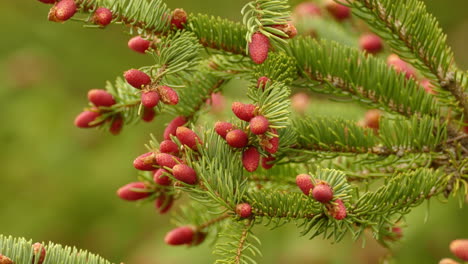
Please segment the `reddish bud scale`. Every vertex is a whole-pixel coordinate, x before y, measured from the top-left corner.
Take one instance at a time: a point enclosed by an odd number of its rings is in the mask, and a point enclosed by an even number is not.
[[[376,109],[372,109],[372,110],[367,111],[365,115],[365,123],[367,127],[375,129],[378,129],[379,127],[380,115],[381,117],[380,111]]]
[[[115,100],[111,94],[105,90],[101,89],[93,89],[88,91],[88,100],[96,106],[98,107],[100,106],[109,107],[115,104]]]
[[[321,203],[326,203],[330,202],[333,198],[333,191],[331,187],[326,183],[323,183],[323,182],[316,185],[315,186],[312,191],[312,195],[314,199]]]
[[[127,82],[132,86],[138,89],[142,89],[142,86],[148,85],[152,82],[150,76],[143,72],[139,70],[135,69],[130,69],[124,73],[124,76]]]
[[[165,237],[165,243],[169,245],[178,245],[191,244],[194,238],[195,233],[192,227],[186,226],[182,226],[184,227],[179,227],[168,232]]]
[[[241,120],[249,122],[255,115],[255,109],[256,109],[255,105],[251,104],[245,104],[238,102],[233,102],[231,108],[234,114]]]
[[[141,101],[143,106],[147,108],[151,108],[156,107],[159,102],[159,98],[160,100],[159,94],[155,91],[145,91],[147,92],[142,92],[141,97]]]
[[[450,251],[457,257],[464,261],[468,261],[468,239],[459,239],[452,241],[450,244]]]
[[[381,38],[378,36],[374,34],[365,34],[360,37],[359,41],[361,49],[371,54],[375,54],[380,52],[383,48],[383,44]]]
[[[198,144],[202,145],[203,143],[196,133],[187,127],[181,126],[176,129],[176,136],[181,143],[185,145],[194,150],[198,149],[197,148],[197,144]]]
[[[48,17],[49,21],[59,22],[63,22],[69,19],[76,13],[77,9],[76,3],[72,0],[62,0],[58,2],[50,9],[50,11]]]
[[[171,88],[167,86],[159,86],[158,88],[158,92],[161,98],[161,99],[165,104],[174,105],[178,104],[179,98],[177,92]]]
[[[159,153],[155,155],[155,159],[157,164],[162,167],[167,167],[172,168],[176,165],[180,163],[181,161],[180,159],[172,155],[165,153]]]
[[[155,110],[152,108],[148,108],[144,107],[143,109],[143,113],[142,114],[141,119],[146,122],[151,122],[154,118],[156,114]]]
[[[174,9],[171,20],[171,24],[177,28],[179,29],[183,29],[186,23],[187,19],[187,13],[182,9],[177,8],[175,9]]]
[[[259,32],[257,32],[252,35],[252,37],[251,41],[248,45],[249,50],[249,54],[253,62],[257,64],[261,64],[267,59],[270,43],[269,39],[266,36]]]
[[[123,127],[124,123],[124,119],[123,118],[120,114],[113,118],[113,119],[109,128],[109,132],[114,135],[118,135],[121,131]]]
[[[197,176],[195,170],[188,166],[188,165],[183,164],[179,164],[173,167],[173,174],[176,179],[185,183],[193,185],[197,182]]]
[[[277,25],[273,25],[272,27],[281,31],[285,33],[289,39],[294,38],[297,34],[297,30],[293,23],[290,21],[285,24]],[[286,38],[281,36],[280,36],[282,38]]]
[[[227,122],[216,122],[215,125],[215,132],[223,138],[225,139],[228,132],[232,130],[234,127],[231,123]]]
[[[147,190],[145,184],[141,182],[132,182],[118,189],[117,194],[121,199],[130,201],[134,201],[138,200],[143,199],[151,195],[151,193],[146,191]]]
[[[305,195],[309,196],[311,193],[314,187],[314,184],[312,183],[312,179],[310,175],[304,174],[298,174],[296,178],[296,183],[297,185]]]
[[[351,11],[349,7],[334,2],[334,0],[328,0],[326,4],[326,8],[329,13],[336,19],[339,21],[342,21],[351,17]]]
[[[242,218],[249,218],[252,214],[252,209],[250,204],[246,203],[241,203],[236,206],[236,214],[240,216]]]
[[[156,165],[156,163],[155,156],[153,152],[149,152],[139,156],[134,160],[133,165],[136,169],[144,171],[150,171],[154,170],[154,165]]]
[[[267,82],[271,81],[268,77],[264,76],[260,77],[257,81],[257,86],[255,87],[259,88],[263,88],[261,89],[264,90],[267,84]]]
[[[171,178],[166,175],[166,174],[170,174],[164,169],[159,169],[155,171],[154,170],[153,178],[154,182],[159,185],[164,186],[169,186],[172,182]]]
[[[244,152],[242,156],[242,162],[244,167],[247,171],[251,172],[255,171],[258,167],[260,159],[260,154],[256,148],[255,147],[251,147],[244,151]]]
[[[142,38],[139,36],[135,36],[128,41],[128,47],[132,50],[136,52],[144,54],[149,48],[151,46],[151,42]]]
[[[244,131],[239,129],[235,129],[227,133],[226,138],[227,143],[232,147],[237,148],[242,148],[248,145],[248,136]]]
[[[14,264],[14,262],[9,258],[1,254],[0,255],[0,264]]]
[[[321,10],[319,6],[318,6],[313,2],[304,2],[298,5],[297,5],[294,11],[294,15],[299,18],[311,17],[316,16],[320,16],[321,14]]]
[[[111,23],[112,19],[112,13],[109,9],[101,7],[97,9],[93,17],[93,20],[95,24],[102,26],[106,26]]]
[[[170,140],[170,135],[176,135],[176,131],[179,126],[183,126],[187,121],[184,116],[179,116],[175,118],[167,125],[167,126],[164,131],[164,139],[169,140]]]
[[[98,126],[103,123],[102,122],[95,124],[90,125],[93,122],[100,116],[100,113],[95,111],[83,111],[75,118],[74,123],[76,127],[83,128],[89,128]]]
[[[333,208],[331,213],[333,217],[337,220],[341,220],[345,218],[346,218],[347,215],[346,208],[342,200],[341,199],[337,199],[335,202],[338,204]]]
[[[271,156],[267,157],[262,157],[261,162],[263,168],[267,170],[272,168],[275,165],[271,162],[275,161],[275,157]]]
[[[158,210],[160,214],[164,214],[168,212],[171,208],[173,204],[174,200],[173,196],[171,196],[161,195],[156,199],[155,204],[156,209]]]
[[[52,4],[56,2],[56,0],[37,0],[39,1],[46,4]]]
[[[165,153],[172,154],[174,155],[178,153],[179,152],[179,148],[177,144],[170,140],[165,140],[161,142],[159,148],[160,152]]]
[[[253,134],[260,135],[266,133],[269,127],[269,121],[263,116],[255,116],[257,117],[253,117],[250,121],[250,129]]]
[[[46,251],[44,246],[40,243],[35,243],[32,245],[33,251],[33,252],[35,256],[33,256],[32,263],[35,263],[35,257],[40,251],[40,255],[39,258],[37,262],[37,264],[41,264],[43,263],[46,256]]]

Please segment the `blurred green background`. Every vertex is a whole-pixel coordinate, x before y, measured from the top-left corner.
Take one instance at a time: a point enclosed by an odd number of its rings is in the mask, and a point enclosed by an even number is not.
[[[119,200],[114,191],[122,185],[135,179],[135,171],[132,166],[133,159],[142,152],[151,132],[160,137],[162,124],[167,120],[159,119],[152,123],[127,128],[117,137],[95,130],[83,130],[73,127],[73,119],[87,103],[86,92],[90,89],[103,87],[106,80],[112,80],[126,69],[151,64],[151,57],[132,53],[127,47],[128,37],[119,26],[112,26],[104,30],[86,29],[79,23],[68,22],[63,25],[47,21],[48,6],[34,0],[0,1],[0,100],[0,234],[26,237],[38,241],[51,241],[90,250],[116,263],[141,264],[212,263],[212,244],[194,248],[172,248],[163,244],[163,236],[170,229],[169,216],[159,216],[150,204],[139,207]],[[395,263],[437,263],[440,258],[450,256],[448,245],[451,240],[460,237],[468,238],[467,208],[460,209],[460,202],[453,199],[447,204],[432,200],[430,206],[421,206],[408,217],[409,227],[404,229],[404,239],[396,249]],[[334,246],[327,241],[299,238],[293,225],[273,231],[258,229],[259,236],[263,241],[264,256],[258,263],[374,263],[387,252],[368,239],[364,249],[361,242],[351,243],[349,239]],[[468,37],[468,2],[464,0],[427,0],[428,7],[439,19],[455,52],[460,67],[468,68],[468,52],[466,48]],[[180,0],[176,1],[166,0],[170,8],[181,7],[190,12],[200,12],[219,15],[236,20],[240,20],[240,9],[248,1]],[[344,105],[327,108],[327,104],[312,101],[311,113],[338,114]],[[364,110],[346,105],[349,118],[359,119]],[[424,220],[429,211],[429,219]]]

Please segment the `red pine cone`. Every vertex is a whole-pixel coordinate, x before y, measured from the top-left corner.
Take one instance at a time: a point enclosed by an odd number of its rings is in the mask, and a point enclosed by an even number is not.
[[[141,36],[135,36],[128,41],[128,47],[132,50],[139,53],[145,54],[146,51],[150,48],[151,42],[145,39],[141,38]]]
[[[123,119],[122,115],[119,114],[115,116],[111,122],[111,124],[109,128],[109,132],[113,134],[114,135],[118,135],[121,131],[123,127],[124,123],[124,119]]]
[[[88,91],[88,100],[96,106],[98,107],[100,106],[109,107],[115,104],[115,100],[111,94],[105,90],[101,89],[93,89]]]
[[[340,199],[338,199],[335,201],[337,204],[333,209],[331,213],[333,217],[337,220],[341,220],[347,217],[346,207],[344,205],[343,201]]]
[[[299,18],[311,17],[316,16],[320,16],[321,14],[321,10],[319,6],[318,6],[313,2],[304,2],[298,5],[297,5],[294,11],[294,15]]]
[[[181,143],[188,146],[190,148],[194,150],[198,149],[197,148],[197,143],[201,145],[203,144],[203,143],[196,133],[187,127],[181,126],[176,129],[176,136]]]
[[[166,140],[170,140],[170,135],[176,135],[176,131],[179,126],[183,126],[187,121],[186,121],[185,117],[181,116],[177,116],[179,117],[174,118],[167,126],[164,131],[164,139]]]
[[[158,165],[162,167],[167,167],[172,168],[178,164],[182,162],[178,157],[165,153],[159,153],[155,155],[155,160]]]
[[[268,82],[272,81],[268,78],[269,77],[264,76],[260,77],[257,81],[257,88],[262,88],[262,90],[264,90],[266,86],[267,82]]]
[[[255,109],[256,109],[255,105],[251,104],[245,104],[238,102],[233,102],[231,108],[234,114],[241,120],[249,122],[255,115]]]
[[[375,109],[374,109],[367,111],[365,114],[365,123],[367,127],[375,129],[379,129],[379,123],[381,115],[379,110]]]
[[[264,149],[271,154],[275,154],[277,151],[279,147],[279,137],[275,136],[277,137],[273,137],[268,140],[267,143],[261,143]],[[277,135],[277,133],[275,129],[272,129],[272,133],[273,133]]]
[[[464,261],[468,261],[468,239],[459,239],[452,241],[450,244],[450,251],[457,257]]]
[[[262,157],[261,162],[263,168],[267,170],[273,167],[274,165],[274,164],[270,162],[277,160],[274,158],[276,157],[270,156],[266,157]]]
[[[109,9],[102,7],[100,8],[98,8],[94,14],[93,19],[94,23],[99,25],[103,27],[106,26],[111,23],[112,19],[112,13]]]
[[[153,175],[153,179],[156,184],[163,186],[169,186],[172,182],[171,178],[164,174],[170,174],[166,170],[161,168],[162,169],[155,170]]]
[[[130,69],[124,73],[124,76],[127,82],[132,86],[138,89],[142,89],[142,86],[148,85],[152,82],[150,76],[143,72],[139,70],[135,69]]]
[[[328,0],[326,4],[326,8],[331,15],[336,19],[339,21],[342,21],[351,17],[351,10],[349,7],[339,4],[332,0]]]
[[[251,41],[248,45],[249,51],[250,56],[254,63],[258,64],[262,64],[267,58],[270,44],[269,38],[259,32],[257,32],[252,35],[252,37]]]
[[[139,156],[134,160],[133,165],[137,170],[147,171],[151,171],[155,169],[154,166],[155,165],[156,165],[155,155],[153,152],[149,152]]]
[[[130,201],[134,201],[138,200],[143,199],[151,195],[151,192],[147,192],[146,185],[142,182],[132,182],[118,189],[117,194],[121,199]]]
[[[80,128],[89,128],[98,126],[103,123],[101,122],[92,125],[89,123],[91,123],[97,119],[100,115],[100,113],[95,111],[83,111],[75,118],[74,122],[75,126],[79,127]]]
[[[238,215],[242,218],[249,218],[252,214],[252,209],[250,204],[246,203],[241,203],[236,206],[236,211],[237,215]]]
[[[56,3],[50,10],[48,15],[48,19],[51,21],[58,22],[63,22],[69,19],[76,13],[77,9],[76,3],[72,0],[60,0],[62,1]]]
[[[365,34],[360,37],[359,41],[361,49],[366,51],[367,52],[372,54],[376,54],[383,50],[383,44],[381,39],[380,37],[376,35],[371,33],[372,34]]]
[[[147,92],[142,92],[141,97],[141,101],[143,106],[148,108],[152,108],[156,106],[159,102],[160,96],[159,98],[159,94],[155,91],[145,91]]]
[[[188,184],[194,185],[197,181],[197,176],[195,170],[185,164],[177,164],[173,169],[173,174],[176,179]]]
[[[168,196],[167,196],[163,194],[156,199],[155,204],[156,209],[158,210],[160,214],[164,214],[168,212],[172,206],[174,202],[174,199],[172,195]]]
[[[296,176],[296,183],[297,185],[305,195],[310,196],[314,187],[311,176],[306,174],[300,174]]]
[[[293,109],[297,112],[301,114],[304,114],[309,106],[310,102],[310,96],[305,93],[300,92],[295,94],[291,97],[291,105]]]
[[[1,254],[0,255],[0,264],[14,264],[14,262],[9,258]]]
[[[186,23],[187,19],[187,13],[182,9],[177,8],[175,9],[174,9],[171,20],[171,24],[177,28],[179,29],[183,29]]]
[[[192,227],[186,226],[182,226],[184,227],[179,227],[172,230],[166,234],[165,239],[165,243],[169,245],[176,245],[191,244],[194,238],[195,232]]]
[[[231,123],[227,122],[216,122],[215,125],[215,132],[223,138],[225,139],[228,132],[232,130],[234,127]]]
[[[324,182],[320,182],[313,188],[312,195],[314,199],[321,203],[326,203],[330,202],[333,198],[333,191],[331,187],[326,183]]]
[[[158,92],[161,98],[161,99],[165,104],[174,105],[178,104],[179,98],[177,92],[171,88],[167,86],[159,86],[158,88]]]
[[[431,82],[428,79],[424,79],[420,81],[420,85],[423,87],[426,92],[433,95],[434,95],[438,93],[432,88],[434,88]]]
[[[226,138],[227,143],[232,147],[237,148],[242,148],[248,145],[248,136],[244,131],[239,129],[235,129],[227,133]]]
[[[414,68],[401,59],[400,59],[398,55],[394,54],[392,54],[387,57],[387,64],[395,69],[396,72],[405,74],[406,79],[412,78],[416,79],[416,72]]]
[[[143,108],[143,112],[141,118],[141,119],[146,122],[151,122],[154,118],[156,114],[155,110],[153,108],[149,108],[145,107]]]
[[[179,148],[177,144],[170,140],[165,140],[161,142],[159,148],[160,152],[165,153],[176,155],[179,151]]]
[[[250,120],[250,129],[253,134],[260,135],[266,133],[269,127],[269,121],[263,116],[259,115],[254,117]]]
[[[260,154],[256,148],[257,147],[251,147],[244,151],[244,152],[242,156],[242,162],[244,167],[247,171],[251,172],[255,171],[258,167],[260,159]]]
[[[32,263],[35,263],[35,256],[40,252],[39,261],[38,259],[37,264],[41,264],[43,263],[46,256],[46,251],[44,246],[40,243],[34,243],[32,246],[34,255],[32,261]],[[2,263],[1,260],[0,263]]]

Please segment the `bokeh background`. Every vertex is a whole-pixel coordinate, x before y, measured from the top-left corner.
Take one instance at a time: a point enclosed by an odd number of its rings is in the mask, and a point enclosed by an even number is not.
[[[133,158],[142,152],[151,132],[160,137],[162,125],[168,120],[159,117],[153,123],[127,127],[118,137],[95,130],[81,130],[73,127],[73,119],[86,104],[86,92],[90,89],[103,87],[106,80],[112,80],[128,68],[151,64],[151,58],[131,52],[126,45],[128,38],[120,26],[111,26],[105,30],[85,29],[80,23],[68,22],[63,25],[47,21],[48,6],[34,0],[2,1],[0,3],[0,225],[0,234],[26,237],[38,241],[51,241],[90,250],[116,263],[140,264],[213,263],[212,245],[205,245],[195,248],[171,248],[163,243],[163,236],[170,228],[170,217],[158,215],[150,204],[139,207],[119,200],[114,191],[120,186],[135,179],[135,171],[132,166]],[[404,228],[404,239],[395,248],[395,263],[436,263],[443,257],[449,256],[448,243],[455,238],[468,238],[468,209],[460,207],[460,201],[453,199],[446,203],[435,201],[416,209],[407,218],[409,227]],[[258,263],[378,263],[378,259],[388,253],[369,239],[352,243],[349,238],[337,245],[318,239],[312,241],[299,236],[293,225],[273,231],[258,228],[257,232],[262,240],[263,257]],[[468,68],[468,21],[466,0],[426,0],[428,7],[439,19],[455,52],[458,64],[463,68]],[[182,0],[165,0],[170,8],[181,7],[188,11],[215,14],[235,20],[240,20],[240,9],[248,1]],[[354,105],[338,105],[312,99],[311,114],[341,115],[345,111],[347,118],[359,120],[364,110]]]

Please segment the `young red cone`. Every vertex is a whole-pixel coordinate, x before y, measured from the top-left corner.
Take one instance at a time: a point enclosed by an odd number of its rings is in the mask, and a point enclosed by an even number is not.
[[[464,261],[468,261],[468,239],[459,239],[452,241],[450,244],[450,250],[455,256]]]
[[[314,187],[314,184],[312,183],[312,179],[310,175],[304,174],[300,174],[296,176],[296,183],[297,185],[305,195],[310,196]]]
[[[245,104],[238,102],[233,102],[231,108],[234,114],[241,120],[249,122],[255,115],[255,109],[256,109],[255,105],[251,104]]]
[[[258,167],[260,160],[260,154],[256,148],[257,147],[251,147],[244,151],[244,152],[242,156],[242,162],[244,167],[247,171],[251,172],[255,171]]]
[[[336,20],[341,21],[342,21],[351,17],[351,9],[348,7],[337,3],[333,0],[328,0],[326,4],[326,8],[328,11]]]
[[[263,116],[259,115],[254,117],[250,120],[250,129],[253,134],[260,135],[266,133],[269,127],[269,121]]]
[[[163,194],[156,199],[155,204],[156,209],[158,210],[160,214],[164,214],[168,212],[172,206],[174,201],[173,195],[167,196]]]
[[[177,157],[174,156],[166,153],[159,153],[155,155],[155,160],[158,165],[162,167],[167,167],[172,168],[181,162],[181,160]]]
[[[105,90],[101,89],[93,89],[88,91],[88,100],[96,106],[98,107],[100,106],[109,107],[115,104],[116,102],[114,98],[110,93]]]
[[[95,111],[83,111],[75,118],[74,122],[75,126],[79,127],[80,128],[89,128],[99,126],[103,122],[95,124],[91,125],[91,123],[97,119],[100,115],[100,113]]]
[[[197,148],[197,143],[201,145],[203,144],[201,140],[195,132],[188,128],[183,126],[181,126],[176,129],[176,136],[181,143],[188,146],[190,148],[194,150],[198,149]]]
[[[231,123],[227,122],[216,122],[215,125],[215,132],[223,138],[225,139],[228,132],[230,132],[234,127]]]
[[[346,208],[342,200],[340,199],[335,200],[336,206],[332,209],[331,214],[336,220],[343,220],[345,217],[346,219],[347,213]]]
[[[142,89],[142,86],[148,85],[152,82],[150,76],[143,72],[139,70],[135,69],[130,69],[124,73],[124,76],[127,82],[132,86],[138,89]]]
[[[253,62],[257,64],[261,64],[267,59],[270,43],[269,39],[266,36],[259,32],[257,32],[252,35],[252,37],[251,41],[248,45],[249,50],[249,54]]]
[[[158,92],[161,98],[161,99],[165,104],[174,105],[178,104],[179,98],[177,92],[171,88],[167,86],[159,86],[158,88]]]
[[[383,43],[380,37],[376,35],[371,33],[372,34],[365,34],[360,37],[359,41],[361,49],[371,54],[376,54],[383,50]]]
[[[165,239],[165,243],[169,245],[178,245],[191,244],[194,238],[195,232],[192,227],[186,226],[182,226],[184,227],[179,227],[172,230],[166,234]]]
[[[158,165],[156,163],[155,156],[154,152],[149,152],[139,156],[134,160],[133,165],[136,169],[144,171],[151,171],[155,169],[154,166],[154,165]]]
[[[175,9],[174,9],[171,20],[171,24],[177,28],[179,29],[183,29],[185,26],[187,19],[187,13],[182,9],[177,8]]]
[[[275,154],[278,150],[279,146],[279,137],[277,136],[276,137],[272,137],[265,142],[263,141],[262,140],[261,144],[265,150],[271,154]],[[276,134],[277,135],[277,131],[274,129],[272,129],[272,133]]]
[[[145,54],[145,53],[149,48],[151,46],[151,42],[145,39],[141,38],[141,36],[135,36],[128,41],[128,47],[132,50],[139,53]]]
[[[269,157],[262,157],[261,162],[262,167],[267,170],[272,168],[275,165],[271,162],[275,160],[275,157],[271,156],[267,156]]]
[[[141,119],[146,122],[151,122],[154,118],[156,114],[154,108],[149,108],[145,107],[143,108],[143,112],[141,118]]]
[[[63,22],[69,19],[76,13],[77,9],[76,3],[72,0],[62,0],[58,2],[50,9],[49,13],[48,18],[50,21],[59,22]]]
[[[252,209],[250,204],[246,203],[241,203],[236,206],[236,214],[240,216],[242,218],[249,218],[252,214]]]
[[[145,91],[147,92],[142,92],[141,97],[141,101],[143,106],[148,108],[152,108],[156,106],[159,102],[160,96],[159,98],[159,94],[155,91]]]
[[[43,263],[46,256],[46,251],[44,246],[40,243],[34,243],[32,246],[34,255],[32,261],[32,263],[35,263],[35,256],[40,252],[39,258],[37,262],[37,264],[41,264]]]
[[[123,127],[124,123],[124,119],[123,119],[122,115],[118,114],[118,115],[114,117],[109,128],[109,132],[114,135],[118,135],[121,131]]]
[[[183,126],[187,121],[184,116],[179,116],[175,118],[167,125],[167,126],[164,131],[164,132],[163,136],[165,140],[170,140],[170,135],[176,135],[176,131],[179,126]]]
[[[267,82],[268,82],[272,81],[268,78],[269,77],[264,76],[260,77],[257,81],[257,86],[255,87],[260,88],[263,90],[265,89]]]
[[[401,59],[400,59],[398,55],[394,54],[392,54],[387,57],[387,64],[395,69],[396,72],[404,74],[407,79],[412,78],[416,79],[416,72],[414,68]]]
[[[227,143],[232,147],[237,148],[242,148],[248,145],[248,136],[244,131],[239,129],[235,129],[227,133],[226,138]]]
[[[294,11],[294,15],[299,18],[303,18],[310,17],[319,16],[321,15],[321,11],[320,7],[313,2],[302,2],[301,4],[297,5]]]
[[[300,114],[304,114],[309,106],[310,102],[310,96],[305,93],[300,92],[295,94],[291,97],[291,105],[294,110]]]
[[[53,4],[58,0],[37,0],[39,1],[46,4]]]
[[[185,164],[178,164],[174,166],[173,170],[173,174],[176,179],[188,184],[194,185],[197,181],[197,176],[195,170]]]
[[[333,191],[331,187],[326,183],[324,182],[323,182],[316,184],[312,191],[312,195],[314,199],[321,203],[326,203],[330,202],[333,198]]]
[[[161,142],[159,148],[160,152],[165,153],[176,155],[179,151],[179,148],[177,144],[170,140],[165,140]]]
[[[94,23],[103,27],[106,26],[111,23],[112,19],[112,13],[109,9],[102,7],[100,8],[98,8],[94,14],[93,19]]]
[[[143,199],[151,195],[151,192],[148,192],[144,183],[140,182],[132,182],[118,189],[117,194],[121,199],[130,201],[134,201],[138,200]]]
[[[1,254],[0,255],[0,264],[14,264],[14,262],[9,258]]]
[[[365,114],[365,125],[370,128],[375,129],[379,129],[379,123],[381,115],[379,110],[375,109],[374,109],[367,111]]]
[[[172,182],[171,178],[165,174],[169,174],[166,170],[161,168],[155,171],[154,170],[153,178],[154,182],[159,185],[164,186],[169,186]]]
[[[426,92],[433,95],[434,95],[438,93],[432,88],[434,88],[431,82],[428,79],[424,79],[420,81],[420,85],[423,87]]]

